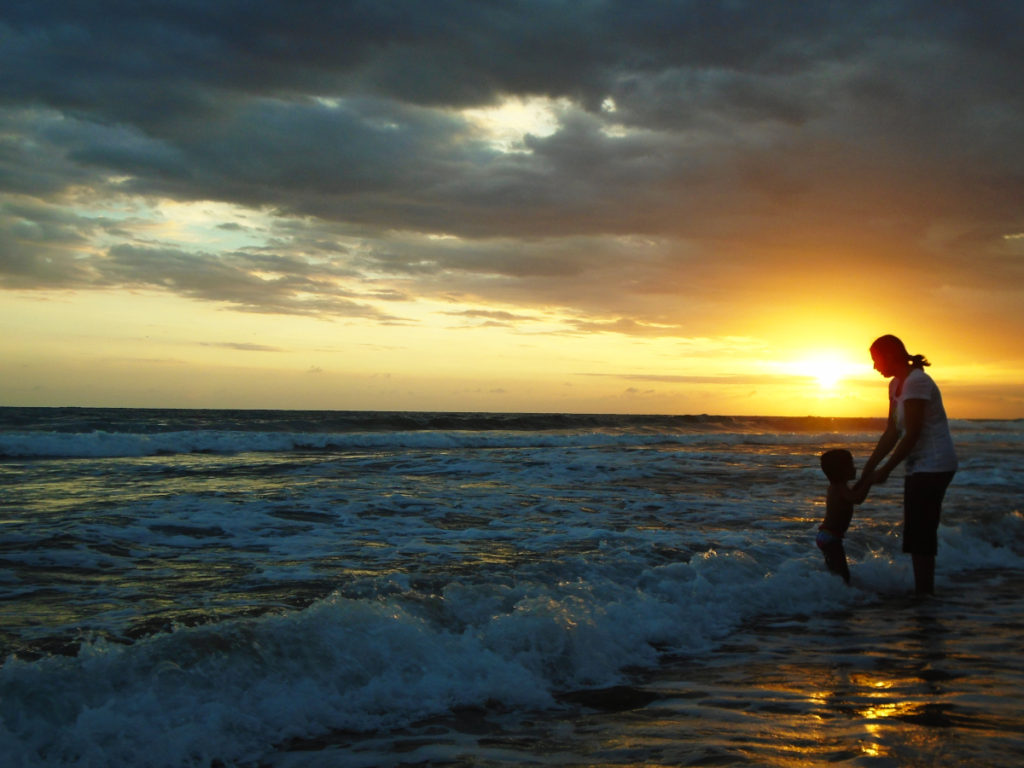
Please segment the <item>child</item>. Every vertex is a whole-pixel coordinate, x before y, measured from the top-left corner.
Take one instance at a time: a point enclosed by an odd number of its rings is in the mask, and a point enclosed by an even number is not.
[[[851,488],[847,484],[856,478],[856,470],[851,453],[844,449],[833,449],[821,454],[821,466],[830,483],[827,493],[825,517],[816,538],[817,545],[824,554],[826,565],[831,572],[841,575],[846,583],[850,584],[850,574],[843,545],[843,537],[851,522],[854,505],[862,503],[866,497],[870,482],[864,477]]]

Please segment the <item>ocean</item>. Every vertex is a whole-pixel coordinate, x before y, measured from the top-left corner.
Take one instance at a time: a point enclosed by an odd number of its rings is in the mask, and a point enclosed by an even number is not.
[[[0,408],[0,753],[3,766],[324,768],[338,766],[795,766],[1018,765],[1024,763],[1024,475],[1020,467],[1024,421],[954,421],[961,468],[948,492],[940,534],[936,597],[914,599],[909,558],[900,552],[901,479],[874,488],[847,533],[852,586],[827,572],[814,542],[826,487],[817,456],[830,447],[848,447],[862,465],[884,424],[881,419],[32,408]]]

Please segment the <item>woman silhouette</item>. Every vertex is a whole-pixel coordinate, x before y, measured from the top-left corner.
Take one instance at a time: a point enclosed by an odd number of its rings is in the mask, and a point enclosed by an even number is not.
[[[870,478],[871,484],[884,483],[895,467],[905,460],[903,551],[912,555],[916,594],[934,593],[934,577],[938,527],[944,495],[958,465],[946,414],[938,387],[923,368],[930,365],[923,355],[910,355],[902,341],[895,336],[887,335],[875,340],[870,349],[875,369],[889,379],[889,409],[887,425],[863,471],[863,477]],[[888,455],[888,459],[879,469],[875,468]]]

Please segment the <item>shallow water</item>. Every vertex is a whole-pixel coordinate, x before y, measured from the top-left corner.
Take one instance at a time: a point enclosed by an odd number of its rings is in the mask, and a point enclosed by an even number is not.
[[[1024,759],[1024,724],[1019,703],[1024,684],[1024,573],[976,572],[948,594],[926,599],[890,596],[856,610],[809,616],[761,617],[745,624],[707,658],[665,658],[653,669],[633,670],[628,683],[609,688],[568,692],[559,697],[559,707],[541,712],[508,714],[497,709],[473,708],[370,737],[342,732],[292,743],[260,764],[282,768],[342,766],[450,766],[454,768],[591,765],[616,766],[801,766],[826,764],[844,766],[1020,765]]]
[[[1010,765],[1020,759],[1021,628],[1024,569],[1024,482],[1017,466],[1024,430],[1020,422],[957,422],[954,427],[962,462],[943,512],[936,600],[909,602],[910,568],[899,549],[900,483],[874,488],[850,529],[851,589],[825,571],[813,541],[826,487],[816,456],[840,444],[863,460],[880,428],[879,420],[763,419],[447,414],[336,414],[0,409],[0,750],[16,766],[142,766],[456,765],[911,764],[916,758],[974,763],[984,753]]]

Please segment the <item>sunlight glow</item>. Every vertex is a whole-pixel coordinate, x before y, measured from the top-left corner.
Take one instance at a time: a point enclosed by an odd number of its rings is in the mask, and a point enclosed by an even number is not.
[[[571,102],[563,98],[556,100],[544,97],[534,97],[526,99],[509,98],[497,106],[462,110],[460,114],[481,131],[495,148],[505,153],[528,152],[522,139],[528,134],[540,137],[550,136],[557,131],[560,121],[560,115],[571,108]]]
[[[861,363],[855,363],[838,354],[832,353],[820,353],[811,355],[785,365],[784,369],[792,375],[802,376],[814,379],[822,390],[835,390],[843,380],[849,376],[862,374],[865,366]]]

